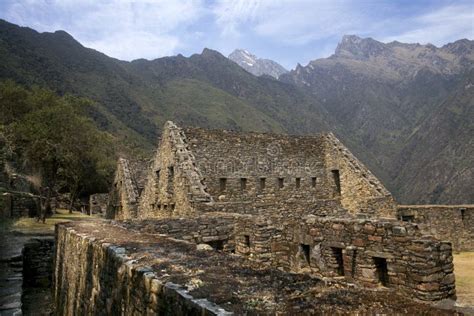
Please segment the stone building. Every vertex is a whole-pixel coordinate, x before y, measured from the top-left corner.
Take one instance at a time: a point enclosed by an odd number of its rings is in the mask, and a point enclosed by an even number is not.
[[[107,205],[106,216],[110,218],[120,219],[133,218],[137,217],[137,212],[139,200],[139,197],[143,189],[144,171],[147,167],[147,162],[132,162],[124,158],[119,158],[117,165],[113,186],[109,194]]]
[[[449,240],[452,244],[454,251],[474,251],[474,205],[399,205],[397,208],[397,215],[399,219],[403,221],[417,223],[421,230],[426,234],[432,235],[444,240]]]
[[[134,171],[131,163],[123,158],[119,160],[114,185],[109,200],[108,217],[127,221],[119,223],[128,229],[155,234],[162,234],[199,245],[205,243],[217,250],[242,257],[259,266],[318,277],[338,279],[367,288],[391,288],[406,296],[426,301],[434,301],[456,297],[452,259],[452,244],[461,249],[472,249],[472,231],[469,227],[462,236],[455,236],[453,228],[442,234],[442,225],[429,225],[443,216],[433,216],[438,211],[426,212],[421,208],[397,206],[392,196],[379,180],[331,133],[308,136],[295,136],[183,128],[167,121],[155,157],[150,164],[138,172]],[[472,207],[465,207],[461,214],[463,226],[472,227]],[[145,180],[143,169],[147,168]]]
[[[91,214],[105,215],[106,213],[108,202],[108,194],[106,193],[100,193],[96,194],[93,194],[89,196],[89,209]]]
[[[39,197],[34,192],[36,191],[28,177],[12,172],[5,172],[5,166],[0,162],[0,219],[5,218],[32,217],[37,215],[39,211]]]
[[[332,215],[343,213],[373,215],[396,218],[396,206],[391,195],[374,175],[342,145],[332,133],[313,136],[296,136],[250,133],[245,134],[229,131],[189,128],[181,129],[170,121],[165,126],[160,144],[148,174],[146,185],[140,200],[140,210],[136,217],[148,218],[175,217],[197,215],[203,212],[214,211],[259,214],[263,211],[278,212],[301,212],[305,214]]]

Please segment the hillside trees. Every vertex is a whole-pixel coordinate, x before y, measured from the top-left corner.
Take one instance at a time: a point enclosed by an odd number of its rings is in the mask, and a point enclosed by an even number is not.
[[[41,209],[48,209],[52,192],[70,192],[72,201],[81,194],[106,191],[112,176],[115,159],[113,139],[109,134],[99,131],[90,119],[85,116],[83,109],[87,107],[91,101],[86,99],[69,96],[60,97],[51,91],[39,88],[28,90],[17,85],[10,81],[0,83],[0,101],[2,108],[2,124],[6,136],[13,146],[17,164],[29,173],[37,174],[42,181],[39,190],[42,194],[44,203]]]

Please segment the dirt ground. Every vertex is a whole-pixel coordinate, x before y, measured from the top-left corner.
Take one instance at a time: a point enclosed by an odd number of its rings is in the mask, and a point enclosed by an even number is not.
[[[459,305],[468,306],[474,306],[474,252],[463,252],[458,254],[454,254],[454,265],[456,281],[457,301]]]

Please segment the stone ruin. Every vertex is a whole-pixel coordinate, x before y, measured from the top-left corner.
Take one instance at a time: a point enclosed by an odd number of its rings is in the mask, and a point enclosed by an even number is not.
[[[8,168],[6,163],[4,161],[0,161],[0,220],[9,218],[32,217],[38,214],[39,210],[39,197],[36,193],[30,179],[24,175],[16,173],[12,168]],[[5,171],[9,169],[9,173]]]
[[[91,215],[94,214],[94,215],[105,216],[108,204],[108,194],[106,193],[96,193],[98,194],[93,194],[89,196],[89,210]]]
[[[90,223],[57,226],[57,247],[55,269],[55,300],[58,311],[92,313],[101,311],[144,314],[153,313],[167,314],[171,305],[174,312],[212,314],[247,311],[293,313],[303,306],[286,298],[277,299],[282,292],[294,297],[285,289],[275,290],[277,280],[286,278],[303,280],[297,292],[306,291],[305,301],[312,301],[303,311],[333,309],[339,304],[320,299],[326,295],[345,296],[347,291],[362,302],[337,307],[342,311],[397,312],[397,297],[408,307],[407,298],[430,303],[455,298],[455,283],[452,259],[452,238],[471,241],[453,244],[472,251],[472,231],[460,237],[454,237],[453,230],[442,235],[437,227],[428,228],[434,217],[416,207],[397,206],[391,194],[375,176],[331,133],[308,136],[294,136],[183,128],[167,121],[155,157],[149,165],[120,158],[107,209],[107,217],[115,221],[99,223],[100,229]],[[237,284],[227,306],[220,305],[224,299],[219,294],[233,278],[246,280],[243,270],[259,276],[260,287],[247,296],[270,295],[270,302],[256,302],[254,306],[242,306],[247,290]],[[224,270],[221,281],[210,280],[202,271],[214,272],[204,267],[215,264]],[[462,220],[467,227],[472,225],[473,207],[464,207]],[[94,275],[92,284],[80,285],[90,272]],[[318,287],[316,300],[309,287]],[[75,268],[65,262],[81,262]],[[83,302],[72,305],[73,297]],[[237,297],[241,304],[232,303]],[[390,299],[381,299],[388,293]]]

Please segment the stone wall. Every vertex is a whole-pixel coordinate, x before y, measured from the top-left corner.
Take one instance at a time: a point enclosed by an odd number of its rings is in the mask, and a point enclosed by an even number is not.
[[[236,240],[236,252],[262,264],[294,272],[334,277],[340,277],[367,287],[385,287],[394,288],[408,296],[416,297],[421,300],[434,301],[455,296],[455,286],[450,242],[441,241],[422,235],[416,224],[393,221],[383,221],[360,219],[319,218],[315,216],[306,216],[297,221],[278,218],[248,216],[240,218],[237,223],[235,236]]]
[[[105,215],[107,209],[108,201],[109,194],[102,194],[98,193],[100,194],[94,194],[90,195],[89,200],[89,207],[91,214],[100,214]]]
[[[252,214],[258,214],[263,211],[284,212],[289,210],[318,215],[339,215],[342,207],[354,214],[362,213],[367,216],[395,217],[395,203],[391,195],[363,164],[359,161],[331,134],[320,134],[313,136],[294,136],[258,133],[241,133],[223,130],[208,130],[196,128],[180,128],[171,122],[166,122],[156,154],[148,171],[143,193],[139,199],[139,213],[135,201],[129,212],[124,202],[118,203],[111,215],[118,219],[131,218],[161,218],[195,216],[203,212],[222,212]],[[336,205],[332,214],[328,208],[319,214],[319,209],[315,206],[321,201],[331,201]],[[119,172],[115,184],[119,183],[122,172],[126,177],[127,171]],[[125,187],[112,192],[131,191]],[[138,200],[126,193],[127,200]],[[118,196],[111,196],[113,200],[121,200]]]
[[[300,208],[308,208],[319,200],[332,199],[337,196],[335,184],[325,168],[324,161],[324,144],[322,136],[309,137],[254,133],[243,133],[221,130],[209,130],[190,128],[183,129],[195,158],[197,166],[205,178],[204,182],[215,202],[212,206],[215,210],[222,211],[244,213],[256,213],[266,209],[278,210],[289,206],[293,209]]]
[[[140,203],[140,212],[139,216],[142,218],[158,218],[169,217],[190,216],[195,215],[195,209],[194,205],[197,203],[210,203],[212,199],[208,192],[200,172],[196,167],[194,155],[190,150],[186,136],[181,129],[171,122],[167,122],[165,126],[161,140],[153,162],[148,174],[145,190]]]
[[[56,238],[57,244],[55,256],[54,281],[53,291],[56,314],[61,315],[148,315],[152,314],[167,315],[226,315],[224,310],[204,299],[195,299],[181,286],[159,279],[151,268],[145,266],[127,255],[125,248],[116,247],[107,242],[95,239],[93,231],[88,234],[80,233],[67,225],[58,225],[56,229]]]
[[[133,231],[152,234],[164,234],[171,237],[182,240],[192,242],[196,244],[207,244],[217,250],[229,252],[233,252],[235,248],[234,237],[234,226],[236,219],[241,215],[228,213],[209,213],[198,217],[190,218],[160,219],[145,220],[143,221],[131,220],[120,222],[116,222],[116,224]]]
[[[326,146],[326,163],[328,170],[335,172],[334,176],[340,178],[340,195],[342,206],[354,214],[362,213],[372,217],[383,217],[396,218],[396,204],[391,194],[375,176],[331,133],[325,134]]]
[[[444,240],[448,240],[452,243],[454,251],[474,251],[474,205],[399,205],[397,211],[399,220],[417,223],[424,233],[432,235]]]
[[[45,288],[51,288],[53,264],[54,242],[54,237],[46,237],[44,238],[36,238],[32,239],[24,245],[22,256],[23,256],[23,275],[24,287]]]
[[[129,160],[123,158],[119,158],[112,189],[109,194],[107,210],[106,216],[109,218],[124,219],[137,217],[137,211],[141,189],[138,185],[138,182],[135,176],[134,170],[130,168],[131,164]]]
[[[409,314],[440,314],[440,310],[414,301],[388,288],[373,290],[364,290],[333,279],[322,280],[315,276],[272,269],[238,255],[220,251],[198,250],[194,244],[157,234],[150,234],[123,228],[106,221],[84,221],[59,224],[56,229],[57,245],[55,255],[53,293],[57,315],[230,315],[283,315],[348,313],[367,314],[393,314],[402,310]],[[147,220],[142,225],[149,224]]]
[[[32,217],[37,215],[39,209],[38,196],[32,193],[35,191],[30,179],[26,176],[14,173],[12,167],[6,167],[0,162],[0,219],[4,218]],[[6,172],[7,168],[10,172]]]
[[[29,217],[33,217],[38,214],[39,206],[37,197],[29,193],[18,192],[14,193],[9,192],[1,193],[0,200],[0,218],[10,218]]]

